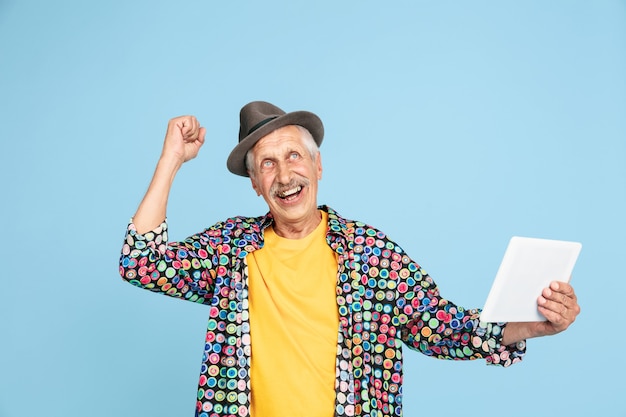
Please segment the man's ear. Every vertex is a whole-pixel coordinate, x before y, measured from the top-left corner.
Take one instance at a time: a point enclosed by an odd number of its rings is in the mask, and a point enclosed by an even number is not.
[[[322,171],[323,171],[321,159],[321,154],[318,150],[316,158],[316,162],[317,174],[318,180],[321,180],[322,178]]]
[[[257,195],[258,196],[262,195],[261,194],[259,189],[252,175],[251,176],[249,172],[249,175],[251,182],[252,187],[255,191]]]

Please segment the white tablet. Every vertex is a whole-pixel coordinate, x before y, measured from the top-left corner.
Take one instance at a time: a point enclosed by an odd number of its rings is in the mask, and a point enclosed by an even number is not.
[[[582,247],[581,243],[565,241],[520,237],[513,237],[510,241],[486,301],[480,317],[480,321],[491,322],[513,322],[546,321],[545,317],[537,310],[537,299],[543,290],[553,281],[569,282],[575,264]]]

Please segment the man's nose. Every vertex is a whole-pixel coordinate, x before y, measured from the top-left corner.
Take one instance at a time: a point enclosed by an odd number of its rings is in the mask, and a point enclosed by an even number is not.
[[[287,184],[290,180],[291,175],[291,171],[289,165],[285,162],[279,162],[277,168],[277,177],[278,181],[282,184]]]

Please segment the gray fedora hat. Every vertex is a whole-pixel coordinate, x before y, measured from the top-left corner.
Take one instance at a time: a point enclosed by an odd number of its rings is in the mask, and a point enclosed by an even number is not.
[[[275,105],[262,101],[255,101],[245,105],[240,112],[240,119],[239,142],[230,154],[227,160],[227,167],[233,174],[248,177],[245,161],[247,152],[263,137],[280,128],[289,125],[301,125],[310,132],[319,147],[323,141],[324,129],[321,119],[313,113],[306,111],[298,111],[286,113]]]

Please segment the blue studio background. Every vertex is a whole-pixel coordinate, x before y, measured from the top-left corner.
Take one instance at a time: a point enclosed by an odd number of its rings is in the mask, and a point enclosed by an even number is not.
[[[2,223],[0,293],[0,416],[192,416],[208,309],[136,289],[119,279],[117,263],[125,228],[149,183],[169,118],[194,113],[207,129],[207,141],[197,158],[184,166],[176,180],[169,205],[170,238],[178,240],[232,214],[264,214],[266,205],[252,191],[248,180],[228,173],[224,161],[237,140],[239,107],[252,100],[268,100],[288,111],[305,109],[319,114],[327,129],[322,154],[325,169],[319,199],[347,217],[358,218],[382,229],[430,272],[447,298],[467,307],[482,307],[509,238],[514,235],[581,241],[584,246],[572,277],[583,312],[568,331],[555,337],[530,340],[526,360],[506,370],[482,364],[437,361],[415,353],[406,353],[404,399],[406,416],[432,415],[440,410],[469,417],[505,413],[511,416],[626,416],[623,306],[626,289],[623,268],[626,252],[626,2],[616,0],[582,1],[328,1],[87,1],[0,0],[0,158]]]

